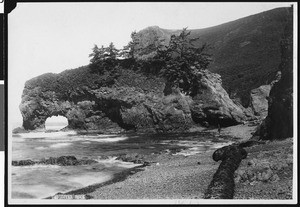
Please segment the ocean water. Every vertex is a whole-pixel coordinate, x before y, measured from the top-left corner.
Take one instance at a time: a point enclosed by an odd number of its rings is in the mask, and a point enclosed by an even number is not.
[[[26,159],[37,160],[44,158],[74,155],[78,159],[93,159],[99,162],[91,165],[69,166],[45,165],[21,166],[12,166],[12,199],[39,199],[54,195],[59,192],[63,193],[69,191],[104,182],[112,179],[113,175],[126,169],[138,166],[137,164],[117,160],[116,157],[121,154],[134,153],[150,154],[159,152],[166,149],[182,149],[173,156],[180,155],[189,156],[195,154],[204,152],[210,149],[216,149],[230,143],[225,140],[220,140],[216,141],[214,137],[204,133],[163,135],[127,134],[110,135],[96,134],[78,134],[74,131],[63,132],[59,131],[55,132],[38,132],[14,134],[12,140],[12,160],[22,160]],[[102,159],[104,155],[107,159]]]

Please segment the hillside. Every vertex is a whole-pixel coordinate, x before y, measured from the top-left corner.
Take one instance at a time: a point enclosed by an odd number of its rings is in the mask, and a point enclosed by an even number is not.
[[[249,98],[250,90],[269,83],[273,80],[281,60],[280,51],[280,42],[287,20],[288,8],[278,8],[243,18],[217,26],[208,28],[191,30],[191,38],[200,37],[196,45],[200,46],[204,43],[208,44],[212,47],[210,52],[213,56],[213,61],[209,67],[210,71],[220,74],[222,78],[224,87],[232,98],[240,99],[241,103],[247,107],[249,104]],[[140,37],[149,41],[151,34],[156,34],[163,39],[169,40],[171,34],[178,34],[179,30],[169,30],[160,28],[156,26],[152,26],[140,31]],[[144,40],[143,44],[148,41]]]

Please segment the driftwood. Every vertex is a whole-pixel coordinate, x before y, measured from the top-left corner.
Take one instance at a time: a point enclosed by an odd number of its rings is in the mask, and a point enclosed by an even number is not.
[[[222,161],[206,191],[204,197],[206,199],[232,199],[234,194],[234,186],[235,188],[234,179],[234,174],[235,170],[239,167],[241,160],[247,157],[247,152],[241,147],[237,145],[229,145],[231,146],[226,146],[217,150],[213,154],[213,161],[217,161],[221,160]]]

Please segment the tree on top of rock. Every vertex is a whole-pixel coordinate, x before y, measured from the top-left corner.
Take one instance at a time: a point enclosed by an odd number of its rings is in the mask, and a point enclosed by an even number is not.
[[[140,43],[140,39],[138,38],[137,33],[136,31],[135,31],[131,33],[131,41],[125,46],[124,47],[122,51],[121,52],[121,56],[125,58],[126,59],[134,59],[136,56],[139,50],[137,47]]]
[[[117,62],[117,58],[119,55],[119,50],[115,48],[114,44],[111,42],[108,47],[104,47],[103,44],[100,49],[95,43],[95,45],[93,49],[93,52],[88,56],[93,58],[90,59],[90,67],[93,71],[101,74],[102,73],[105,71],[107,71],[111,70],[115,66]]]
[[[205,52],[209,46],[205,44],[200,48],[194,46],[194,42],[198,40],[198,38],[188,38],[191,32],[184,28],[179,35],[173,35],[171,36],[169,45],[165,51],[163,51],[165,58],[165,65],[161,70],[160,74],[168,80],[172,87],[177,87],[182,89],[186,93],[190,95],[197,92],[196,91],[200,83],[200,71],[206,69],[211,61],[211,55]]]
[[[102,45],[100,49],[96,44],[95,44],[92,50],[93,51],[90,55],[89,53],[89,57],[92,57],[90,61],[91,64],[96,64],[102,60],[106,59],[105,58],[105,49],[103,45]]]
[[[119,52],[119,50],[115,48],[114,44],[113,43],[112,41],[106,49],[106,59],[116,60],[118,56]]]

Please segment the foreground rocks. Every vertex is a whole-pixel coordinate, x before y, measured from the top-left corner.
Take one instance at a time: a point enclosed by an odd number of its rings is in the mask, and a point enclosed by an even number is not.
[[[88,165],[96,163],[98,163],[97,161],[89,159],[79,159],[79,160],[74,156],[61,156],[61,157],[54,158],[56,157],[51,157],[47,159],[43,159],[39,161],[34,161],[29,159],[27,160],[12,161],[12,166],[25,166],[37,164],[54,165],[66,166],[83,165]]]
[[[234,199],[292,199],[293,191],[293,138],[288,138],[281,141],[269,141],[265,144],[252,146],[247,148],[248,156],[241,162],[238,170],[234,173],[235,187],[236,185]]]

